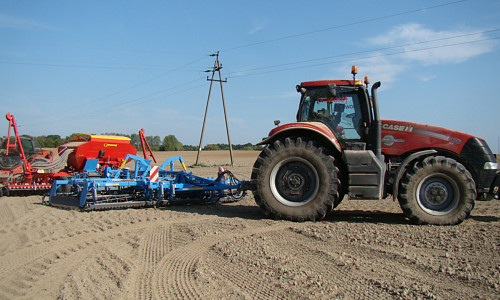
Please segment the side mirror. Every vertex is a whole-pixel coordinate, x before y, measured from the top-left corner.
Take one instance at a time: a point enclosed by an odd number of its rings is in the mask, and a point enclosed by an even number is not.
[[[332,83],[328,84],[328,87],[331,95],[335,98],[336,98],[337,94],[336,89],[336,85],[335,83]]]
[[[277,126],[280,124],[280,120],[274,120],[274,125]]]
[[[297,85],[296,88],[297,92],[301,93],[303,96],[307,91],[307,90],[299,85]]]

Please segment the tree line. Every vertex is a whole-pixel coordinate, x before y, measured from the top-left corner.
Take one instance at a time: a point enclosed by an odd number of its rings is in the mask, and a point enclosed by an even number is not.
[[[160,136],[145,136],[152,151],[198,151],[198,145],[184,145],[173,135],[167,135],[162,140]],[[64,138],[58,135],[51,135],[34,137],[40,144],[44,148],[54,148],[70,141],[72,137],[76,136],[78,133],[74,133]],[[131,139],[131,144],[138,149],[141,150],[140,135],[135,133],[129,135],[118,133],[104,133],[101,135],[123,136]],[[244,144],[232,144],[232,150],[263,150],[262,146],[254,145],[250,143]],[[201,150],[229,150],[229,144],[207,144]]]

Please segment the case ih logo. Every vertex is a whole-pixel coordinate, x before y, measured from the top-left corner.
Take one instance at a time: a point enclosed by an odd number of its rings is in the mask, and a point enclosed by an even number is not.
[[[317,100],[318,102],[339,103],[347,104],[348,99],[345,95],[344,97],[334,98],[318,98]]]
[[[413,131],[413,127],[412,126],[408,126],[393,124],[383,124],[382,127],[383,129],[388,130],[406,132],[411,132]]]

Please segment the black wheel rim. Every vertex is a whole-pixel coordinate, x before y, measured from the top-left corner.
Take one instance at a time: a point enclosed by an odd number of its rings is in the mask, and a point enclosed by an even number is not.
[[[431,174],[423,179],[417,188],[417,198],[419,206],[428,213],[432,215],[443,215],[448,213],[455,209],[458,205],[460,197],[460,191],[456,182],[451,178],[445,174]]]
[[[270,181],[271,192],[278,201],[288,206],[301,206],[311,201],[317,195],[319,188],[319,177],[317,172],[313,165],[308,161],[299,157],[291,157],[282,160],[274,166],[271,172]]]

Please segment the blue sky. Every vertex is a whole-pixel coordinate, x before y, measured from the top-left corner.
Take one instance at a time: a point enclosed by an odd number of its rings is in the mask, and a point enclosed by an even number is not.
[[[117,132],[131,134],[144,127],[147,135],[174,135],[184,144],[198,145],[209,86],[205,71],[213,66],[214,58],[208,55],[220,50],[225,95],[232,143],[256,143],[270,131],[276,118],[283,123],[294,121],[299,99],[294,86],[302,81],[325,79],[350,79],[350,65],[358,64],[359,78],[368,75],[372,82],[382,81],[379,93],[381,118],[427,123],[464,132],[485,138],[494,152],[500,153],[498,71],[500,67],[500,1],[473,0],[463,1],[443,0],[433,1],[125,1],[10,1],[0,0],[0,113],[9,112],[15,116],[22,134],[37,135]],[[219,85],[214,85],[203,144],[227,142]]]

